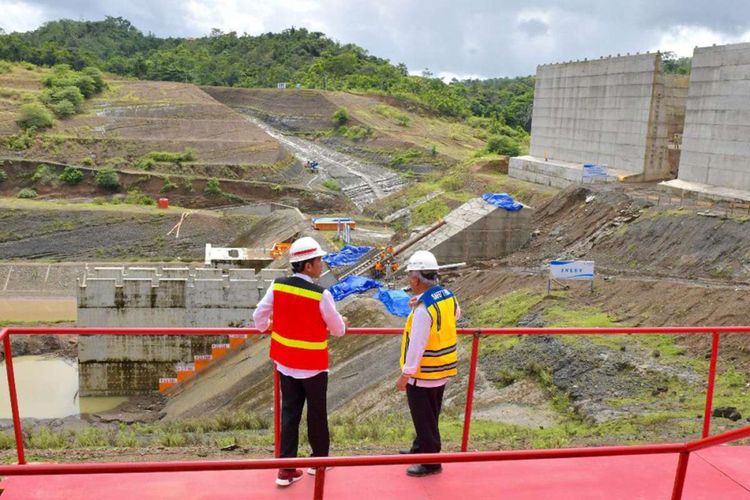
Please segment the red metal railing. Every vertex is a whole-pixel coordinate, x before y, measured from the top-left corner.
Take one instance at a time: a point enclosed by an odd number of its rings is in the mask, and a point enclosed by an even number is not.
[[[113,463],[36,465],[32,467],[22,467],[25,463],[22,433],[13,368],[10,338],[12,334],[28,335],[51,334],[154,335],[219,335],[239,333],[236,328],[185,329],[177,328],[85,328],[7,327],[0,330],[0,337],[3,343],[19,465],[0,466],[0,475],[27,475],[188,471],[246,469],[270,469],[282,467],[317,467],[314,498],[322,498],[325,482],[325,467],[331,466],[344,467],[348,466],[519,460],[677,453],[679,457],[672,496],[673,500],[681,498],[690,453],[711,446],[750,437],[750,426],[709,437],[711,412],[720,337],[721,333],[750,333],[750,327],[665,327],[643,328],[557,328],[459,329],[459,334],[473,336],[471,357],[461,449],[461,453],[343,457],[233,461]],[[712,334],[712,343],[702,435],[702,439],[686,443],[585,448],[483,452],[467,453],[476,370],[481,335],[608,335],[612,334]],[[274,418],[275,456],[278,456],[280,425],[280,395],[278,373],[274,374]],[[347,334],[364,335],[374,334],[389,335],[400,335],[402,330],[381,328],[357,328],[348,330]],[[262,334],[256,330],[248,329],[241,333]]]

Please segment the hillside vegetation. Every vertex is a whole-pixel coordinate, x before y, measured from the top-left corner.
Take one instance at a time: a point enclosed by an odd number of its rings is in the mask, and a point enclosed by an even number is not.
[[[171,38],[163,39],[142,33],[126,19],[109,17],[99,22],[62,20],[47,23],[35,31],[0,36],[0,59],[50,66],[63,63],[77,69],[96,67],[104,71],[141,79],[185,82],[203,85],[248,87],[276,87],[278,82],[288,82],[308,88],[372,92],[390,96],[428,112],[458,119],[476,117],[488,121],[484,124],[502,136],[502,125],[528,132],[530,128],[534,81],[533,77],[444,82],[426,70],[421,76],[410,75],[405,66],[371,55],[364,49],[352,44],[341,44],[320,33],[297,28],[254,36],[214,31],[208,36],[192,39]]]

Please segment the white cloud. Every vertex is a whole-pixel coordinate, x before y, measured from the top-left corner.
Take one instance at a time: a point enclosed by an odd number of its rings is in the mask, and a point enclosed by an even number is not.
[[[185,23],[190,30],[202,34],[208,34],[212,28],[218,28],[225,32],[235,31],[241,34],[245,32],[255,34],[261,33],[266,29],[264,20],[271,13],[258,2],[253,3],[253,9],[249,8],[250,4],[240,5],[234,0],[216,0],[212,1],[200,0],[190,0],[185,5]]]
[[[0,18],[0,26],[6,33],[27,31],[35,29],[46,21],[44,9],[26,2],[0,0],[0,12],[2,12],[2,18]]]
[[[214,28],[253,35],[284,30],[293,26],[322,32],[335,41],[358,44],[373,55],[406,64],[410,71],[418,73],[426,68],[443,78],[480,76],[484,78],[533,74],[538,64],[654,50],[672,51],[680,55],[691,55],[693,47],[750,40],[750,0],[714,0],[709,4],[702,0],[636,0],[632,2],[608,2],[604,0],[455,0],[327,0],[26,0],[0,0],[0,24],[6,31],[35,29],[45,21],[62,18],[100,20],[107,16],[121,16],[129,20],[139,29],[162,37],[205,36]]]
[[[689,25],[674,26],[661,36],[657,44],[651,50],[671,51],[680,57],[691,57],[695,47],[702,47],[750,41],[750,31],[738,36],[732,36],[717,32],[701,26]]]
[[[244,2],[240,0],[190,0],[184,4],[183,8],[186,16],[185,23],[188,30],[198,34],[208,34],[212,28],[218,28],[225,32],[235,31],[240,34],[245,33],[255,35],[270,31],[277,32],[292,26],[301,27],[306,27],[313,30],[320,30],[327,24],[318,15],[322,11],[320,3],[312,0],[297,0],[254,2]]]

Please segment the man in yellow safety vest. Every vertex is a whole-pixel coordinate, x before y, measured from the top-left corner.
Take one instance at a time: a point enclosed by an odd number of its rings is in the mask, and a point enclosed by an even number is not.
[[[410,288],[414,294],[412,310],[406,321],[402,341],[400,363],[402,373],[397,381],[396,386],[399,391],[406,391],[410,411],[416,433],[411,449],[401,451],[401,453],[437,453],[441,451],[441,439],[438,424],[445,387],[450,378],[457,374],[457,345],[456,322],[460,316],[460,309],[453,293],[438,284],[438,266],[435,256],[427,251],[417,251],[411,257],[406,267]],[[407,468],[407,475],[418,477],[442,472],[442,464],[415,464]]]

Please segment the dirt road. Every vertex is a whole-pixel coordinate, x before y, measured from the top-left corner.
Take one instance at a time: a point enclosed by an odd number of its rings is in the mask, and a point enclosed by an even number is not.
[[[406,181],[398,174],[375,164],[368,164],[358,161],[347,155],[308,140],[285,135],[278,130],[252,116],[245,114],[246,119],[259,127],[289,150],[302,161],[314,160],[319,163],[320,173],[316,175],[311,174],[311,178],[307,183],[307,187],[320,186],[327,179],[332,179],[336,181],[345,195],[360,209],[373,202],[401,189],[406,185]]]

